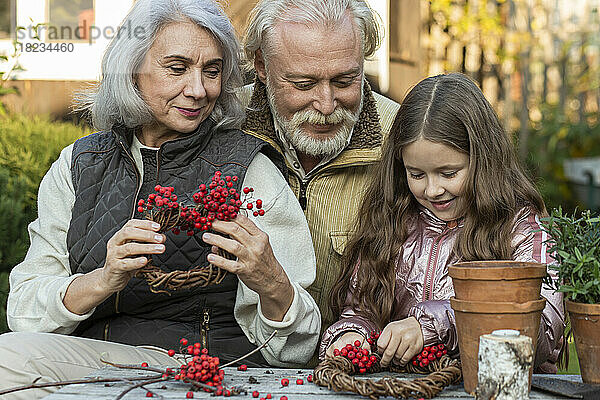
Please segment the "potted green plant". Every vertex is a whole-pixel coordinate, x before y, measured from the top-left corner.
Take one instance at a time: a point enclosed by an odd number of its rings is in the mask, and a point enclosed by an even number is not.
[[[583,382],[600,384],[600,217],[593,214],[588,210],[568,215],[560,208],[552,210],[550,216],[541,219],[542,230],[549,234],[547,242],[550,246],[550,250],[557,261],[557,265],[550,265],[548,269],[556,271],[556,277],[547,277],[544,283],[551,288],[564,294],[566,308],[568,312],[575,341]]]

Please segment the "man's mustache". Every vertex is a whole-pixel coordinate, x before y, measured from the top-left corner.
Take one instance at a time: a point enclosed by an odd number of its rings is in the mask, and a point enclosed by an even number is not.
[[[290,121],[292,125],[298,126],[306,122],[311,124],[330,125],[336,125],[345,122],[349,123],[352,127],[356,122],[356,118],[354,114],[346,108],[338,106],[332,114],[326,115],[316,110],[308,110],[300,111],[294,114],[291,121]]]

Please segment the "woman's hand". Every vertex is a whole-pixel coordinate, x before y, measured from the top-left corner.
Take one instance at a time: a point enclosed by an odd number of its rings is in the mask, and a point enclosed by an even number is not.
[[[227,222],[215,220],[212,224],[212,229],[229,237],[229,238],[213,233],[203,233],[203,240],[207,243],[213,245],[212,253],[208,255],[207,260],[214,265],[237,275],[246,286],[259,294],[261,302],[261,309],[264,316],[275,321],[281,321],[293,301],[294,291],[287,275],[273,254],[268,235],[257,227],[250,219],[243,215],[238,215],[235,219]],[[235,256],[238,260],[229,260],[216,254],[218,247]]]
[[[416,355],[422,350],[424,342],[420,324],[415,318],[411,316],[405,319],[389,323],[382,331],[377,341],[379,353],[382,354],[381,365],[384,367],[388,366],[393,358],[397,360],[402,365],[406,364]]]
[[[356,340],[360,341],[363,349],[371,350],[369,343],[365,339],[364,335],[354,331],[350,331],[343,334],[334,342],[328,347],[326,351],[326,355],[332,357],[334,349],[340,349],[340,350],[348,344],[352,344],[353,345]]]
[[[76,314],[82,315],[87,313],[100,304],[114,293],[124,288],[136,271],[145,266],[149,260],[143,254],[158,254],[164,252],[164,246],[165,236],[158,233],[160,226],[152,221],[131,219],[110,238],[107,244],[107,252],[104,266],[74,279],[68,287],[62,302],[68,310]]]
[[[99,285],[107,292],[112,293],[122,290],[137,271],[145,266],[149,262],[148,258],[143,256],[147,254],[159,254],[165,251],[164,242],[166,238],[164,234],[159,234],[160,225],[154,222],[147,220],[131,219],[118,231],[109,240],[107,244],[107,252],[104,267],[101,269]]]

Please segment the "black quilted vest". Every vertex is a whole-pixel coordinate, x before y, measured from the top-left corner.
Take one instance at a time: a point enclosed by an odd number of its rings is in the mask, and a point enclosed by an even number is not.
[[[86,273],[104,265],[107,241],[131,218],[142,218],[136,209],[137,200],[148,196],[156,184],[174,187],[180,201],[193,205],[191,197],[201,183],[209,183],[216,170],[222,171],[223,175],[236,175],[240,178],[234,187],[239,191],[249,164],[258,152],[262,151],[273,158],[278,156],[265,142],[236,130],[213,132],[211,128],[213,124],[208,119],[193,133],[163,144],[158,151],[142,149],[144,169],[144,183],[140,181],[130,149],[133,131],[122,129],[95,133],[78,140],[73,147],[71,170],[76,199],[67,236],[70,264],[73,273]],[[233,313],[238,281],[236,275],[228,274],[222,283],[204,288],[174,291],[171,295],[151,293],[145,281],[133,277],[125,289],[113,295],[97,307],[92,316],[79,325],[74,335],[135,345],[153,345],[168,349],[179,349],[179,338],[186,337],[191,343],[199,342],[209,349],[210,354],[218,356],[225,361],[238,357],[255,348],[248,340],[235,320]],[[154,263],[166,271],[185,269],[197,265],[206,265],[206,257],[211,248],[201,240],[201,234],[189,236],[168,232],[165,253],[153,257]],[[250,364],[267,365],[260,353],[248,360]],[[281,159],[273,159],[278,166],[283,166]]]

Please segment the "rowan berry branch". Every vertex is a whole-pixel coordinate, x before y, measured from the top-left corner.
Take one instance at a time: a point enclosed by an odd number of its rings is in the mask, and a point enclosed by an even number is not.
[[[124,364],[115,363],[111,362],[101,359],[101,362],[105,363],[116,368],[123,369],[148,370],[154,372],[158,372],[163,374],[167,373],[169,376],[166,378],[163,376],[160,376],[166,380],[171,376],[167,371],[161,369],[148,366],[149,367],[142,367],[138,365]],[[180,380],[185,383],[189,383],[198,388],[203,389],[207,389],[211,391],[215,391],[216,389],[215,387],[211,386],[185,378]],[[140,386],[149,383],[147,382],[141,382]]]
[[[126,393],[136,388],[144,385],[167,380],[171,378],[171,372],[154,367],[133,365],[114,363],[101,358],[100,361],[113,367],[121,369],[132,369],[160,373],[160,375],[126,378],[91,378],[63,381],[43,383],[34,383],[27,385],[5,389],[0,391],[0,395],[6,394],[29,389],[62,386],[77,384],[94,383],[101,383],[124,382],[130,383],[133,381],[143,381],[127,389],[116,399],[119,399]],[[273,337],[278,333],[276,329],[260,346],[244,355],[220,367],[222,369],[237,363],[259,351],[266,346]],[[181,382],[192,384],[194,387],[216,392],[217,388],[205,384],[191,379],[181,378]],[[231,389],[237,390],[235,387]]]

